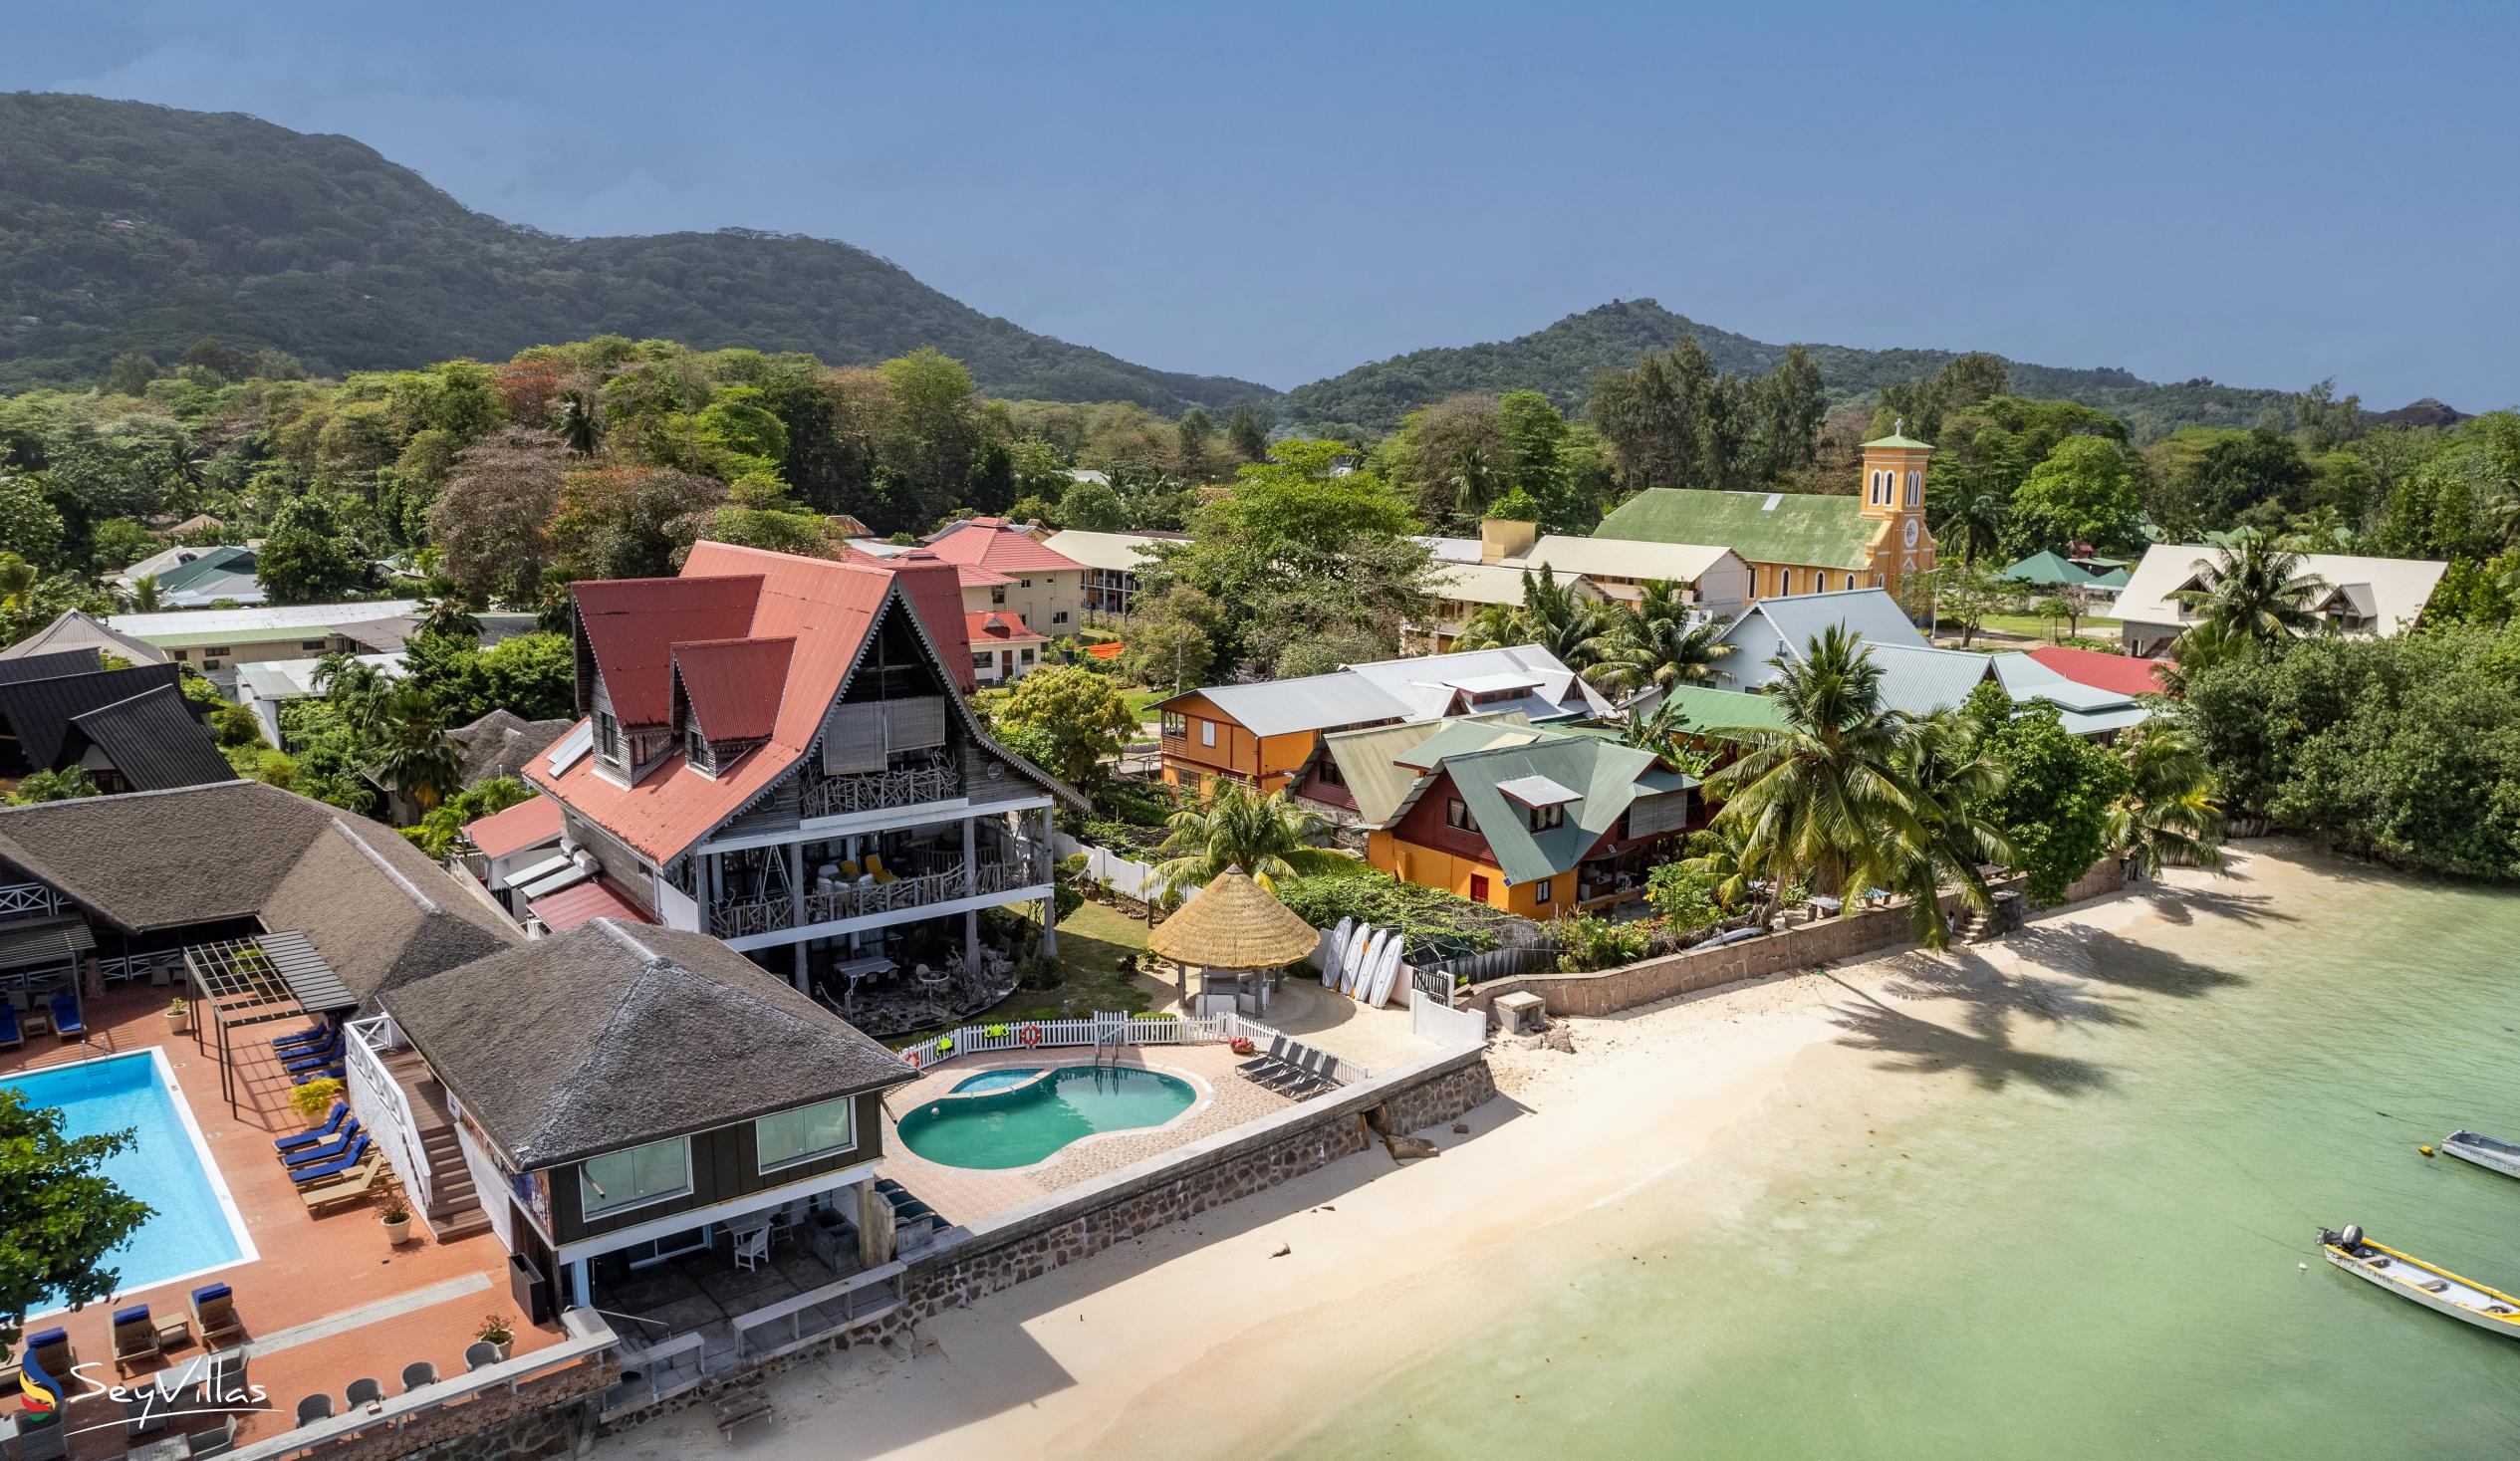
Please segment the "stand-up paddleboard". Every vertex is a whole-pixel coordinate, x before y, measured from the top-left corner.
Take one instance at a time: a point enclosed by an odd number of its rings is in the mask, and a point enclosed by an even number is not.
[[[1377,966],[1372,983],[1366,998],[1369,1007],[1380,1008],[1386,1003],[1399,976],[1406,949],[1406,939],[1399,930],[1394,930],[1392,937],[1387,941],[1384,956]]]
[[[1353,919],[1344,915],[1335,927],[1325,938],[1322,948],[1323,955],[1322,978],[1325,985],[1334,985],[1343,966],[1347,942],[1352,929]]]
[[[1373,929],[1359,958],[1343,971],[1339,992],[1353,996],[1364,973],[1371,968],[1380,955],[1386,936],[1385,930]]]
[[[1339,975],[1335,978],[1325,980],[1326,987],[1335,991],[1351,980],[1354,972],[1361,965],[1372,931],[1371,926],[1359,920],[1350,932],[1341,961]]]

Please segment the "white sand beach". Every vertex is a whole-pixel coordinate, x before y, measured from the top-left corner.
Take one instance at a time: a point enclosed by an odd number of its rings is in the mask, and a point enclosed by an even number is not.
[[[1378,1370],[1438,1349],[1494,1302],[1500,1245],[1601,1207],[1679,1168],[1712,1199],[1760,1190],[1767,1118],[1787,1109],[1844,1111],[1853,1138],[1942,1089],[1914,1077],[1967,1045],[1975,1001],[2075,995],[2087,971],[2081,939],[2092,932],[2170,951],[2197,934],[2193,909],[2232,892],[2275,901],[2318,896],[2322,874],[2279,848],[2256,847],[2220,874],[2173,872],[2166,884],[2042,919],[2014,939],[1938,956],[1911,948],[1863,964],[1707,992],[1609,1019],[1573,1021],[1574,1055],[1501,1044],[1491,1052],[1502,1095],[1452,1129],[1427,1131],[1443,1154],[1399,1167],[1378,1149],[923,1325],[906,1350],[857,1350],[772,1381],[778,1420],[741,1443],[761,1458],[1159,1455],[1171,1460],[1262,1453],[1371,1385]],[[672,1457],[718,1447],[704,1408],[605,1441],[609,1456]]]

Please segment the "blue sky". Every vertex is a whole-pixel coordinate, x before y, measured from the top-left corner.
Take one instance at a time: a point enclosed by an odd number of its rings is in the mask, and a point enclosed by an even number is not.
[[[2470,411],[2520,401],[2520,191],[2512,183],[2520,115],[2505,72],[2520,47],[2520,6],[2121,5],[2041,15],[2022,5],[1501,5],[792,4],[73,5],[58,1],[11,15],[0,89],[71,90],[257,115],[294,128],[352,134],[486,212],[572,235],[750,226],[849,239],[982,310],[1147,364],[1293,384],[1412,348],[1511,337],[1612,298],[1651,297],[1690,317],[1767,340],[1995,350],[2022,360],[2297,388],[2328,374],[2378,407],[2432,393]]]

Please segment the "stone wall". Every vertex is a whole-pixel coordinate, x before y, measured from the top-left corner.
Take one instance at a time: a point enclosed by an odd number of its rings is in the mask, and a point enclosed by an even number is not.
[[[1487,1012],[1499,996],[1524,991],[1540,997],[1549,1014],[1599,1017],[1723,985],[1872,955],[1912,940],[1913,934],[1904,908],[1884,908],[1787,926],[1775,933],[1716,948],[1700,948],[1605,970],[1549,974],[1524,974],[1482,982],[1463,991],[1462,1006]],[[2104,858],[2068,889],[2062,907],[2119,892],[2125,885],[2116,861]],[[2019,894],[2024,880],[2014,877],[1991,885],[1996,892]],[[1956,894],[1945,896],[1946,910],[1958,910]]]
[[[490,1391],[422,1414],[405,1425],[328,1445],[313,1454],[323,1461],[382,1461],[407,1456],[428,1461],[522,1461],[583,1452],[597,1434],[602,1394],[620,1380],[619,1362],[608,1353],[600,1363],[581,1364],[519,1384],[513,1391]]]

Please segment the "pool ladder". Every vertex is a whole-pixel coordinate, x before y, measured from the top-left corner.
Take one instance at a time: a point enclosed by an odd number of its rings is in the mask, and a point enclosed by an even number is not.
[[[1106,1052],[1110,1054],[1110,1067],[1116,1070],[1120,1068],[1121,1056],[1128,1046],[1128,1028],[1124,1026],[1109,1031],[1097,1038],[1092,1061],[1093,1069],[1104,1068]]]

